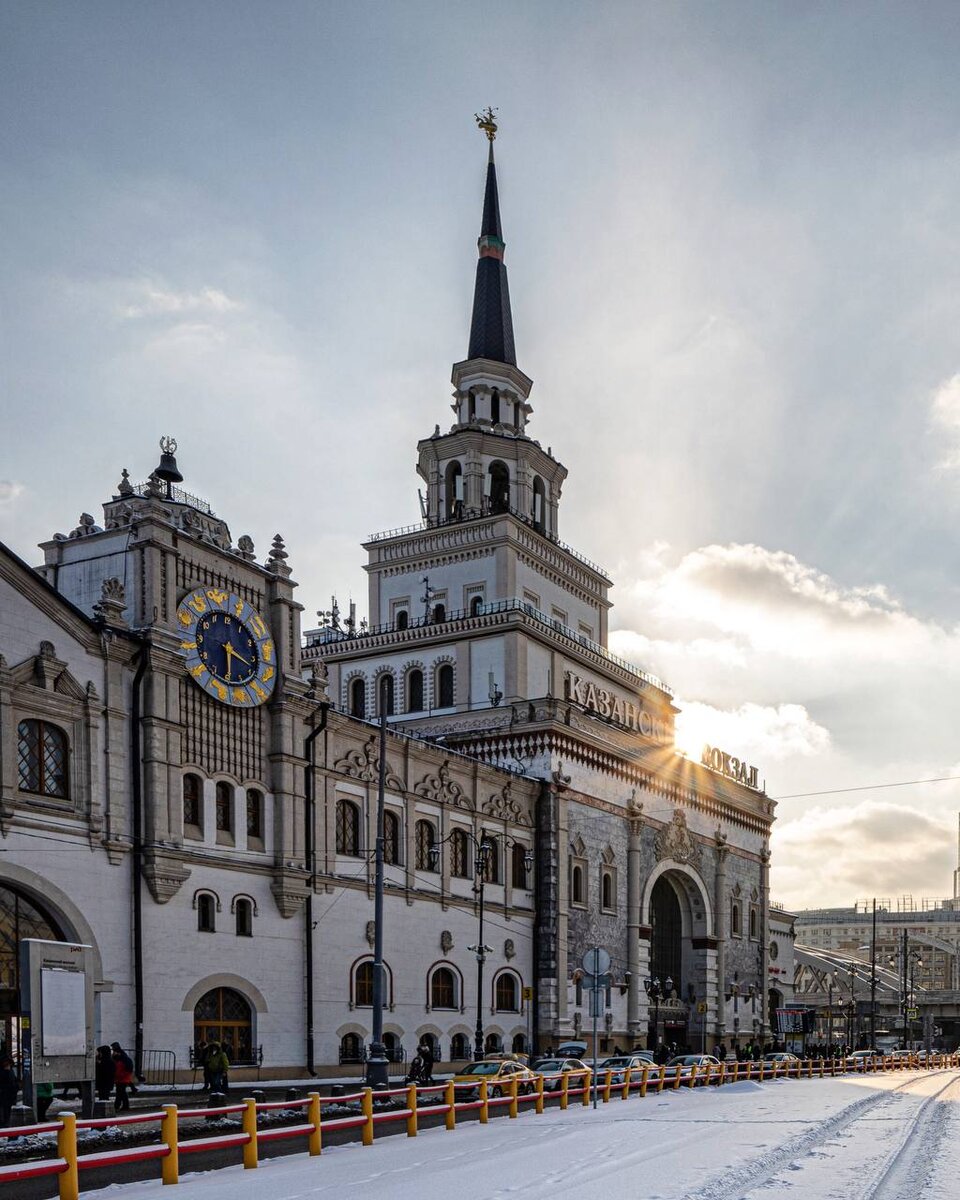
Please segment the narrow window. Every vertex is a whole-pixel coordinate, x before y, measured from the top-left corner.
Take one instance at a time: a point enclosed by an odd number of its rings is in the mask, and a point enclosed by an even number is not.
[[[362,719],[366,718],[366,680],[362,677],[358,677],[351,682],[350,689],[350,714],[355,717]]]
[[[389,864],[395,865],[399,864],[399,850],[400,838],[399,834],[400,824],[397,814],[389,811],[384,811],[384,861]]]
[[[485,834],[481,844],[487,847],[483,857],[483,878],[486,883],[496,884],[500,883],[500,848],[497,839]]]
[[[448,519],[455,519],[461,517],[463,512],[464,484],[461,462],[454,460],[447,467],[445,477],[446,507],[446,515]]]
[[[356,1007],[373,1007],[373,989],[374,965],[372,961],[366,960],[358,965],[355,972],[354,997],[354,1003]]]
[[[399,630],[404,630],[408,628],[409,624],[409,615],[407,609],[401,609],[396,614],[396,628]]]
[[[453,1009],[457,1008],[456,999],[456,987],[454,974],[449,968],[439,967],[433,973],[431,980],[431,1007],[437,1009]]]
[[[455,829],[451,836],[450,866],[451,876],[459,878],[469,878],[469,872],[468,842],[466,834],[463,830]]]
[[[490,464],[485,482],[485,489],[488,501],[489,511],[494,514],[509,512],[510,506],[510,477],[508,467],[501,461],[496,461]]]
[[[394,715],[395,705],[395,687],[393,674],[386,672],[378,677],[375,684],[377,705],[377,715],[381,716],[381,706],[385,704],[385,710],[388,717]]]
[[[512,887],[525,890],[528,886],[528,871],[526,858],[527,854],[527,847],[517,842],[512,848],[511,855],[512,867],[511,871]]]
[[[407,682],[407,712],[422,712],[424,708],[424,681],[423,672],[416,668],[408,671]]]
[[[432,619],[434,623],[443,623],[446,619],[446,609],[444,603],[439,603],[434,606]]]
[[[480,615],[483,607],[483,599],[482,595],[476,594],[470,599],[470,616],[475,617]]]
[[[337,801],[336,810],[336,853],[352,856],[359,856],[359,838],[360,812],[358,806],[349,801],[342,799]]]
[[[248,789],[246,793],[246,830],[248,838],[262,840],[264,836],[264,813],[263,794],[257,789]]]
[[[536,475],[533,485],[533,498],[532,519],[535,528],[543,534],[546,530],[545,522],[546,504],[546,499],[544,481]]]
[[[608,870],[604,870],[602,874],[601,883],[601,908],[608,911],[614,909],[613,890],[613,880],[612,873]]]
[[[438,868],[432,862],[430,851],[435,843],[435,832],[433,824],[426,820],[417,820],[415,828],[415,863],[418,870],[435,872]]]
[[[19,790],[57,799],[68,799],[68,739],[64,731],[55,726],[43,721],[31,719],[18,723],[18,770]]]
[[[437,673],[437,707],[444,708],[454,706],[454,674],[452,665],[447,663],[440,666]]]
[[[183,824],[198,831],[202,826],[202,784],[200,779],[197,775],[190,773],[183,776]]]
[[[214,898],[209,894],[203,893],[197,897],[198,930],[202,932],[215,932],[215,911]]]
[[[515,976],[507,971],[497,977],[495,989],[495,1006],[497,1011],[510,1012],[515,1012],[519,1010],[519,993]]]
[[[750,914],[750,931],[749,935],[751,939],[756,939],[758,936],[758,912],[756,908],[751,907]]]
[[[574,863],[572,867],[571,878],[571,899],[574,904],[583,904],[585,892],[584,879],[584,871],[582,865],[578,863]]]
[[[234,790],[231,785],[223,781],[218,781],[216,785],[216,828],[218,832],[233,833],[233,810]]]
[[[340,1064],[363,1062],[363,1048],[359,1033],[346,1033],[340,1040]]]
[[[501,414],[500,395],[498,390],[493,390],[491,397],[491,420],[493,424],[498,424],[501,420]]]
[[[740,906],[738,902],[734,901],[731,907],[731,935],[737,937],[741,935],[740,918]]]
[[[470,1044],[466,1034],[458,1033],[451,1038],[451,1061],[459,1061],[467,1059],[471,1057]]]
[[[236,936],[252,937],[253,910],[251,900],[242,898],[235,902],[235,920]]]

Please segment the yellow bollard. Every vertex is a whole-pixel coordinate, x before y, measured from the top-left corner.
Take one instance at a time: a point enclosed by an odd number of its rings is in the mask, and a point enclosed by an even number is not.
[[[541,1073],[538,1077],[536,1088],[535,1112],[541,1115],[544,1111],[544,1077]]]
[[[445,1115],[445,1128],[450,1131],[456,1128],[456,1089],[454,1081],[451,1078],[446,1085],[444,1095],[444,1104],[449,1107]]]
[[[569,1102],[569,1071],[562,1071],[560,1099],[560,1110],[566,1110]]]
[[[765,1060],[761,1059],[759,1063],[759,1081],[763,1083],[765,1076],[765,1067],[766,1065]]]
[[[248,1136],[248,1140],[242,1147],[244,1169],[258,1168],[257,1118],[256,1101],[251,1098],[245,1098],[243,1102],[245,1106],[242,1116],[242,1129]]]
[[[161,1138],[167,1147],[168,1153],[161,1161],[162,1181],[164,1185],[179,1183],[178,1115],[177,1105],[168,1104],[163,1106],[164,1115],[161,1124]]]
[[[722,1087],[725,1083],[726,1071],[726,1064],[725,1060],[721,1060],[720,1064],[718,1086]]]
[[[641,1069],[640,1096],[642,1098],[646,1097],[647,1092],[649,1073],[649,1067],[645,1065]]]
[[[373,1145],[374,1135],[373,1108],[373,1092],[371,1087],[363,1088],[361,1100],[361,1112],[365,1119],[365,1123],[362,1127],[362,1145],[367,1146]]]
[[[665,1066],[661,1063],[658,1068],[658,1082],[657,1093],[660,1094],[664,1090],[665,1078]]]
[[[689,1078],[688,1089],[694,1089],[698,1071],[698,1067],[695,1063],[691,1065],[691,1070]]]
[[[72,1113],[63,1113],[60,1118],[62,1123],[57,1135],[58,1156],[67,1162],[66,1170],[59,1175],[59,1200],[79,1200],[79,1178],[77,1156],[76,1116]]]
[[[588,1069],[583,1079],[582,1105],[587,1108],[590,1103],[591,1095],[590,1097],[593,1076],[593,1072]]]
[[[309,1104],[307,1111],[307,1119],[313,1125],[313,1130],[308,1136],[308,1150],[310,1155],[315,1156],[320,1155],[322,1151],[322,1118],[319,1092],[308,1093]]]
[[[624,1082],[622,1086],[621,1098],[625,1100],[627,1099],[629,1095],[631,1079],[633,1068],[628,1066],[625,1071]]]
[[[415,1084],[411,1084],[407,1090],[406,1099],[407,1107],[410,1111],[406,1121],[407,1137],[416,1137],[418,1130],[417,1101],[417,1089]]]
[[[510,1103],[508,1107],[508,1114],[509,1118],[516,1118],[519,1112],[518,1101],[519,1080],[515,1074],[510,1081]]]
[[[479,1088],[481,1106],[479,1110],[479,1119],[480,1123],[487,1123],[489,1119],[488,1082],[486,1078],[480,1079],[480,1090]]]
[[[608,1068],[606,1072],[603,1093],[603,1103],[608,1103],[610,1099],[612,1080],[612,1070]]]
[[[680,1066],[678,1065],[674,1068],[675,1072],[672,1086],[672,1090],[678,1090],[681,1082],[681,1073]]]
[[[824,1060],[821,1058],[819,1061],[819,1078],[823,1079],[824,1075]]]

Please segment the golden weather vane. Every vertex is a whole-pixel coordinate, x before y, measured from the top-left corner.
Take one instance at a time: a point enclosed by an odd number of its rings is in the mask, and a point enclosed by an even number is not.
[[[491,142],[495,139],[498,128],[495,114],[498,110],[488,106],[487,109],[475,114],[475,119],[479,128],[484,131]]]

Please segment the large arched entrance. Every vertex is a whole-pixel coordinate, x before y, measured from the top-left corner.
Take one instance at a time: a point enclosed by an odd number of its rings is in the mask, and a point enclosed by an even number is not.
[[[253,1062],[253,1030],[252,1007],[245,997],[233,988],[217,987],[205,993],[197,1002],[194,1009],[194,1046],[216,1041],[225,1049],[232,1064],[249,1063]]]
[[[60,926],[50,912],[33,899],[6,883],[0,883],[0,1042],[6,1051],[19,1060],[20,968],[19,944],[25,939],[39,939],[51,941],[64,941],[68,940]]]

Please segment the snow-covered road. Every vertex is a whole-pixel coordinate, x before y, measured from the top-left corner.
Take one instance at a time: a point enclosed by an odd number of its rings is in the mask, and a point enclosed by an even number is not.
[[[383,1137],[368,1149],[355,1144],[328,1148],[319,1159],[298,1156],[265,1161],[255,1172],[232,1166],[211,1174],[183,1176],[180,1187],[164,1190],[164,1200],[305,1200],[309,1197],[336,1197],[340,1200],[405,1197],[417,1200],[508,1200],[561,1200],[599,1196],[606,1200],[819,1200],[954,1200],[960,1193],[960,1071],[950,1070],[836,1079],[738,1083],[716,1090],[681,1091],[611,1102],[595,1111],[576,1108],[523,1113],[516,1121],[497,1117],[489,1125],[465,1124],[453,1132],[430,1129],[415,1139]],[[160,1181],[83,1194],[113,1200],[160,1196]]]

